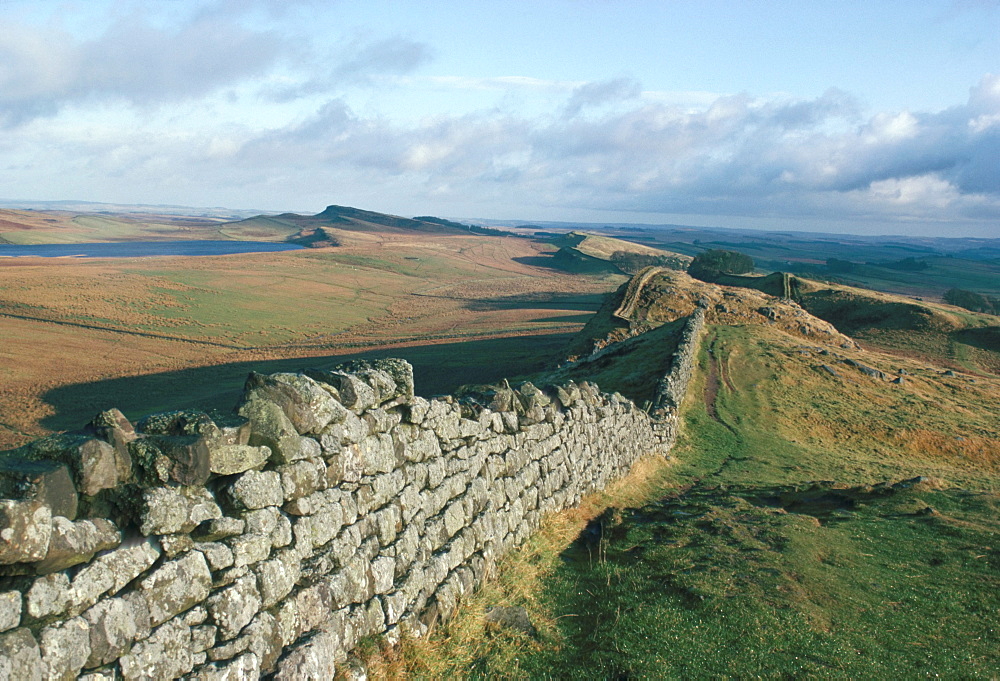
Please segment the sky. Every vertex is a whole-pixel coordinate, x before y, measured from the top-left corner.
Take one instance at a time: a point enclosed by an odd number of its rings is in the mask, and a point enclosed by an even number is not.
[[[635,0],[0,0],[0,199],[182,205],[315,213],[331,203],[396,214],[523,221],[631,222],[875,234],[1000,237],[1000,0]]]

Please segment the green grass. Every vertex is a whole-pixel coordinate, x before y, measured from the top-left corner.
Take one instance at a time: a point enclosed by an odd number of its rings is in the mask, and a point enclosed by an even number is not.
[[[714,327],[685,408],[685,427],[673,467],[661,471],[643,493],[628,499],[606,494],[574,523],[558,516],[549,519],[540,534],[500,565],[498,580],[470,599],[460,614],[427,642],[408,642],[397,665],[415,677],[582,679],[744,677],[907,678],[930,676],[995,679],[1000,672],[1000,523],[996,452],[969,445],[976,437],[996,441],[1000,418],[996,384],[973,390],[929,371],[901,387],[842,371],[839,379],[815,368],[830,358],[803,353],[799,342],[764,327]],[[540,632],[537,640],[483,623],[484,609],[497,604],[525,606]],[[704,396],[713,375],[720,388],[714,399]],[[920,485],[892,485],[919,475],[929,476]],[[578,532],[590,517],[589,532]]]
[[[618,392],[640,405],[653,399],[659,379],[670,371],[674,350],[687,320],[683,319],[664,324],[644,334],[609,347],[604,355],[592,360],[578,362],[565,368],[530,378],[539,385],[561,383],[568,380],[596,382],[605,392]]]

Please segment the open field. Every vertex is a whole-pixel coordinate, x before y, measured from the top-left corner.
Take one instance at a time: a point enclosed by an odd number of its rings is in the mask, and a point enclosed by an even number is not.
[[[610,492],[590,498],[578,510],[550,517],[542,531],[499,568],[496,582],[471,598],[459,615],[426,641],[408,641],[400,651],[369,650],[377,673],[473,678],[652,678],[806,676],[863,678],[900,676],[995,677],[1000,667],[1000,553],[997,549],[1000,498],[1000,380],[944,375],[940,368],[890,354],[854,349],[842,352],[883,369],[908,371],[903,385],[869,377],[840,363],[835,376],[820,367],[831,362],[822,345],[808,345],[774,326],[715,326],[709,328],[696,380],[684,408],[685,429],[673,463],[650,462]],[[485,622],[485,610],[496,605],[523,606],[539,632],[536,637]]]
[[[452,345],[435,359],[431,348],[421,350],[426,368],[436,361],[451,367],[490,366],[497,375],[518,373],[522,364],[536,370],[539,356],[551,357],[553,344],[537,336],[575,332],[622,277],[572,275],[529,263],[545,263],[552,249],[525,239],[491,237],[336,231],[343,245],[336,248],[198,258],[97,259],[10,259],[0,263],[0,380],[0,447],[10,447],[54,429],[82,426],[65,416],[89,415],[106,406],[108,380],[169,372],[163,378],[113,384],[115,404],[132,417],[170,405],[204,404],[204,391],[229,399],[252,364],[305,358],[331,363],[332,357],[385,346]],[[205,383],[184,371],[229,364],[234,369]],[[454,347],[458,341],[529,337],[524,343]],[[462,382],[419,381],[418,390],[442,390]]]

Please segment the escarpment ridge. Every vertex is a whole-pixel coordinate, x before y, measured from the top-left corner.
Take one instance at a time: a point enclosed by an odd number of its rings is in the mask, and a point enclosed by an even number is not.
[[[361,637],[421,634],[454,611],[460,600],[493,572],[499,558],[531,536],[544,513],[573,506],[587,494],[626,474],[639,457],[667,454],[676,439],[677,405],[690,375],[703,314],[700,310],[689,326],[651,416],[617,393],[607,394],[588,381],[567,381],[543,390],[527,382],[427,400],[414,394],[411,367],[403,360],[356,361],[329,371],[249,375],[236,418],[224,423],[195,410],[153,414],[132,425],[117,409],[100,413],[83,431],[52,436],[4,454],[0,475],[0,623],[0,676],[23,679],[94,677],[136,679],[331,678]]]

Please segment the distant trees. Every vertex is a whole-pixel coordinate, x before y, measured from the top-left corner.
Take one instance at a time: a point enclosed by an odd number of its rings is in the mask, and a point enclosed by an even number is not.
[[[890,262],[884,262],[870,263],[878,266],[901,271],[918,272],[928,269],[931,265],[925,260],[919,260],[913,257],[908,257],[898,261]]]
[[[649,266],[653,266],[684,270],[681,259],[675,256],[640,253],[619,250],[614,252],[610,258],[611,262],[623,272],[627,274],[634,274]]]
[[[866,270],[867,266],[910,272],[920,272],[930,268],[930,264],[925,260],[909,257],[896,261],[886,261],[868,262],[863,265],[850,261],[832,257],[827,259],[826,264],[827,270],[832,273],[843,273],[868,274],[872,272]]]
[[[833,273],[849,273],[855,271],[857,267],[856,263],[846,260],[831,257],[827,259],[826,264],[828,270]]]
[[[944,301],[950,304],[964,308],[971,311],[982,312],[993,314],[1000,314],[1000,299],[989,297],[970,291],[957,288],[951,288],[944,295]]]
[[[711,249],[696,255],[688,268],[688,273],[695,278],[709,281],[721,274],[744,274],[753,272],[755,265],[753,259],[748,255],[734,251],[718,249]]]

